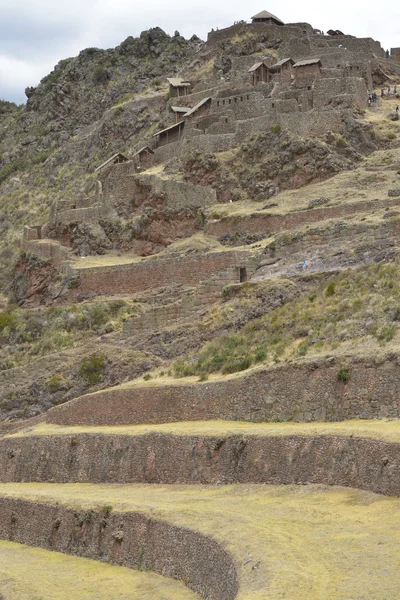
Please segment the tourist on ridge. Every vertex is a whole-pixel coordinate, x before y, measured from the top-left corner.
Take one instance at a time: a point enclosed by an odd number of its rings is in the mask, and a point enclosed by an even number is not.
[[[399,113],[399,107],[397,104],[395,111],[398,116]]]

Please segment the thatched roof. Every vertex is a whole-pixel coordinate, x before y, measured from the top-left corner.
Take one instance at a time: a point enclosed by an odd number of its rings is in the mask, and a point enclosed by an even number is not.
[[[278,68],[282,66],[288,62],[290,62],[293,64],[294,64],[294,60],[291,58],[285,58],[283,59],[282,59],[270,67],[268,67],[270,70]]]
[[[198,110],[205,104],[212,99],[210,98],[212,97],[206,97],[198,103],[191,109],[185,114],[185,117],[191,116],[193,114]]]
[[[133,154],[132,158],[134,158],[139,155],[141,154],[145,151],[149,152],[150,154],[154,154],[154,151],[147,145],[138,150],[135,154]]]
[[[294,63],[294,68],[305,66],[314,65],[312,64],[317,64],[321,65],[321,60],[318,58],[311,58],[306,60],[298,61],[295,65]]]
[[[167,80],[172,87],[190,87],[191,85],[191,83],[180,78],[167,78]]]
[[[250,73],[256,71],[260,66],[264,64],[263,61],[261,61],[256,63],[247,71]]]
[[[162,130],[155,133],[152,137],[156,137],[161,134],[179,127],[184,126],[184,121],[181,121],[168,127]]]
[[[252,19],[253,20],[266,19],[272,19],[284,25],[284,24],[279,18],[265,10],[264,10],[259,13],[253,16]]]
[[[190,107],[175,106],[171,106],[171,110],[176,113],[186,113],[191,110]]]
[[[121,153],[116,153],[107,160],[105,162],[95,169],[95,173],[96,172],[100,170],[106,166],[112,163],[118,163],[125,162],[129,160],[130,159]]]

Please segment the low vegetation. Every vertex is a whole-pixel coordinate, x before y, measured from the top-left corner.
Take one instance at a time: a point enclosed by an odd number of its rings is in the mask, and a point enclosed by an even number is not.
[[[336,350],[347,343],[386,345],[394,339],[398,331],[400,319],[399,283],[400,263],[390,264],[377,264],[346,271],[317,286],[315,290],[303,294],[259,318],[251,319],[232,333],[219,334],[199,350],[174,362],[174,372],[177,377],[196,375],[202,377],[206,374],[219,372],[225,374],[241,371],[261,362],[273,362]],[[234,311],[246,305],[250,308],[255,290],[249,285],[243,297],[226,304],[221,310],[220,321],[224,320],[224,313],[229,317],[230,309]],[[344,366],[337,378],[341,381],[347,381],[349,374]]]
[[[0,313],[0,371],[24,364],[35,356],[42,356],[61,349],[72,347],[86,339],[120,330],[122,322],[130,316],[137,313],[140,308],[137,304],[120,300],[112,300],[108,302],[96,302],[92,304],[81,304],[37,310],[21,310],[15,307]]]

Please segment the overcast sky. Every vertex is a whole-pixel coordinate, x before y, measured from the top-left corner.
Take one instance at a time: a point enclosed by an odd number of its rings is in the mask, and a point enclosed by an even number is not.
[[[356,0],[337,0],[329,3],[310,0],[303,2],[270,0],[224,1],[207,0],[187,2],[178,0],[0,0],[0,98],[25,103],[24,88],[29,85],[36,85],[42,77],[49,73],[59,60],[76,55],[84,48],[94,46],[102,48],[115,47],[130,35],[137,36],[141,31],[158,25],[172,35],[176,29],[187,38],[195,33],[204,40],[210,28],[223,28],[238,20],[249,20],[252,15],[264,9],[268,10],[286,22],[307,22],[325,31],[331,28],[362,37],[372,37],[380,41],[385,48],[400,46],[400,5],[390,0],[382,6],[378,3]]]

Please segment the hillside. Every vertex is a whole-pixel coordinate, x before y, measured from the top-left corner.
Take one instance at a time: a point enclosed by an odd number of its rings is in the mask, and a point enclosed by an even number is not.
[[[209,33],[207,42],[169,35],[156,27],[109,50],[89,48],[59,64],[36,88],[28,88],[25,107],[0,101],[0,539],[10,578],[0,569],[0,600],[23,597],[31,582],[21,571],[23,561],[47,569],[49,586],[36,586],[32,593],[51,598],[56,569],[71,569],[57,592],[60,598],[74,584],[76,598],[100,598],[99,579],[112,588],[116,571],[92,563],[91,558],[120,567],[121,598],[139,600],[146,595],[214,600],[394,598],[399,585],[398,540],[392,525],[399,509],[399,416],[400,306],[399,302],[400,144],[399,96],[391,93],[400,76],[400,62],[386,56],[378,41],[332,32],[326,35],[305,23],[285,24],[265,11],[256,20]],[[87,577],[87,592],[71,580]],[[132,576],[124,567],[146,572]]]

